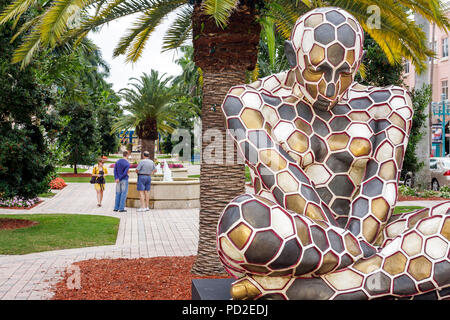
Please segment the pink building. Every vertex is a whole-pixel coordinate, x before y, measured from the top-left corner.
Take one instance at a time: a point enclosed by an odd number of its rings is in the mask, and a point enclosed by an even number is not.
[[[436,53],[436,57],[433,64],[433,72],[432,87],[433,91],[432,96],[433,102],[437,102],[442,100],[441,96],[445,93],[445,99],[449,99],[449,83],[450,73],[449,50],[449,35],[443,30],[435,27],[434,34],[434,49]],[[407,60],[405,63],[405,69],[404,82],[406,86],[412,89],[415,85],[416,77],[414,66]],[[433,26],[429,25],[430,45],[431,46],[433,31]],[[450,6],[447,4],[447,17],[450,17]]]
[[[409,61],[405,61],[404,85],[410,89],[417,87],[417,89],[421,88],[423,84],[432,84],[432,102],[438,102],[442,101],[442,94],[444,94],[444,99],[449,101],[449,83],[450,73],[449,50],[449,35],[444,30],[434,27],[422,18],[415,16],[424,27],[423,31],[428,35],[429,43],[429,47],[434,49],[436,55],[433,61],[433,73],[431,77],[431,67],[420,76],[415,73],[415,68]],[[443,131],[441,121],[438,116],[432,115],[432,127],[426,126],[431,136],[431,152],[432,156],[441,156],[443,152],[442,137]],[[446,132],[445,155],[449,154],[450,148],[450,135],[449,124],[450,116],[446,120]],[[421,153],[430,147],[430,143],[425,143],[419,151]],[[446,13],[450,20],[450,0],[446,5],[447,8]],[[430,141],[430,136],[426,135],[423,139]],[[431,58],[428,65],[431,66]],[[434,44],[433,41],[433,33],[434,35]],[[426,161],[429,159],[422,159]]]

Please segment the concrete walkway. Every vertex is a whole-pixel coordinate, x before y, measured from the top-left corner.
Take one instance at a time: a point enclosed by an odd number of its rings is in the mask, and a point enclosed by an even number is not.
[[[12,210],[0,209],[0,214],[29,214],[50,213],[89,214],[112,216],[120,218],[118,236],[115,245],[43,252],[24,255],[18,255],[0,256],[0,299],[8,300],[15,299],[48,299],[52,298],[51,287],[61,279],[61,274],[74,262],[95,258],[143,258],[159,256],[178,256],[195,255],[197,251],[198,233],[198,209],[168,210],[152,210],[148,212],[139,213],[133,208],[128,208],[128,213],[113,213],[114,193],[114,184],[107,184],[103,201],[104,205],[100,209],[96,205],[96,195],[92,185],[85,183],[71,183],[52,198],[30,210]]]
[[[114,258],[143,258],[159,256],[178,256],[195,255],[197,251],[198,235],[198,209],[166,210],[153,210],[149,212],[139,213],[133,208],[128,208],[128,213],[113,213],[115,192],[113,184],[107,184],[102,207],[98,208],[96,204],[96,194],[93,186],[87,183],[71,183],[52,198],[46,200],[41,204],[30,210],[22,210],[0,209],[0,214],[37,214],[41,213],[90,214],[119,217],[120,221],[118,235],[115,245],[43,252],[24,255],[0,255],[0,300],[48,299],[52,297],[51,287],[60,280],[63,272],[74,262],[91,259]],[[440,201],[407,201],[398,203],[398,205],[419,206],[432,206]],[[246,187],[247,192],[252,192],[251,188]]]

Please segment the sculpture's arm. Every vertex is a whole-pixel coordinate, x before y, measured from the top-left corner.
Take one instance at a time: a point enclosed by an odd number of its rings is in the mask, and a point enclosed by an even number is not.
[[[407,147],[409,134],[411,129],[413,112],[411,99],[410,99],[407,92],[403,98],[406,103],[402,104],[391,99],[390,105],[392,112],[383,120],[382,129],[372,138],[372,156],[367,165],[365,175],[360,186],[359,192],[352,202],[350,214],[346,227],[353,235],[370,243],[375,243],[384,228],[389,220],[391,216],[397,200],[397,193],[398,181],[403,162],[405,152]]]
[[[269,96],[256,90],[249,86],[237,86],[230,89],[222,105],[222,109],[226,119],[227,127],[245,161],[254,172],[262,188],[270,192],[278,203],[282,206],[297,213],[306,215],[316,220],[322,220],[337,225],[331,212],[321,200],[310,180],[292,157],[287,154],[270,136],[267,132],[268,128],[266,120],[261,110],[264,103],[268,103]]]

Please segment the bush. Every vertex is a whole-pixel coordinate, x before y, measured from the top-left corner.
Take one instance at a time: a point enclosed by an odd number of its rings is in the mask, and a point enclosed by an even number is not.
[[[442,193],[450,193],[450,187],[446,185],[445,185],[441,187],[440,187],[439,191]]]
[[[18,207],[27,208],[32,206],[38,202],[39,202],[39,198],[25,199],[26,198],[17,197],[13,197],[15,198],[4,199],[0,199],[0,207]]]
[[[416,189],[403,185],[400,185],[398,188],[399,193],[404,196],[418,196],[418,193]]]
[[[440,192],[431,190],[424,190],[421,194],[422,197],[427,198],[434,197],[438,197],[440,196]]]
[[[49,184],[49,186],[51,189],[58,190],[62,189],[68,185],[65,182],[62,178],[54,178]]]

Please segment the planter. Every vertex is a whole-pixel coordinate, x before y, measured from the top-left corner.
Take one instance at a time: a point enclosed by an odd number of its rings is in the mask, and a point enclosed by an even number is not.
[[[149,206],[153,209],[175,209],[198,208],[200,207],[200,183],[199,179],[191,178],[174,178],[174,181],[163,181],[158,177],[152,177],[152,180],[150,192],[150,201]],[[139,193],[137,190],[137,179],[131,179],[130,176],[126,206],[129,207],[140,208]]]

